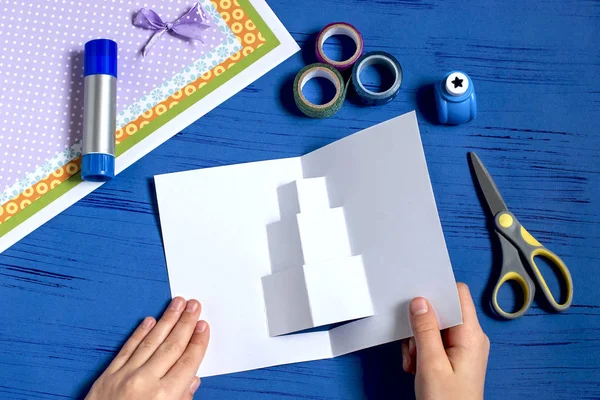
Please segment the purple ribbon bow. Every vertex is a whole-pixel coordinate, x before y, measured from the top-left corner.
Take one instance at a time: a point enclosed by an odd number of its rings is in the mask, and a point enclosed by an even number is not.
[[[200,4],[198,3],[185,14],[173,22],[164,22],[157,13],[150,9],[146,8],[142,8],[134,18],[133,25],[139,27],[156,31],[142,50],[142,54],[145,56],[163,35],[167,32],[171,32],[181,37],[198,40],[204,43],[202,39],[202,33],[209,28],[212,21]]]

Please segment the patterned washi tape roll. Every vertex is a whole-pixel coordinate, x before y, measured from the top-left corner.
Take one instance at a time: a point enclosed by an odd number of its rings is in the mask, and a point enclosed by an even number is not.
[[[352,71],[352,86],[362,104],[370,106],[386,104],[395,98],[399,91],[402,82],[403,74],[401,65],[395,57],[388,53],[379,51],[374,51],[364,54],[355,64]],[[360,75],[365,69],[372,65],[381,65],[389,70],[394,78],[394,81],[388,89],[382,92],[374,92],[366,88],[360,79]]]
[[[316,41],[316,55],[319,62],[328,64],[335,67],[341,71],[351,68],[354,63],[359,59],[363,52],[364,45],[362,35],[355,27],[350,24],[341,22],[337,22],[328,25],[323,28],[319,34]],[[338,61],[333,60],[326,55],[323,49],[324,44],[327,39],[335,35],[344,35],[353,39],[356,45],[356,51],[348,60]]]
[[[293,89],[295,102],[298,108],[306,115],[313,118],[326,118],[330,117],[339,111],[346,97],[346,86],[340,72],[328,64],[320,63],[315,63],[305,67],[296,75]],[[334,84],[336,91],[335,96],[328,103],[321,105],[315,104],[306,99],[302,91],[305,84],[310,80],[316,78],[323,78],[327,79]]]

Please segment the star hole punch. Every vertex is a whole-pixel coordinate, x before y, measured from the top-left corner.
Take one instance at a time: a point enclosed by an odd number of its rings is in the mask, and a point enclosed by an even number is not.
[[[436,105],[439,120],[441,124],[456,125],[468,122],[472,120],[476,117],[477,110],[476,97],[472,80],[465,73],[458,71],[452,71],[444,76],[444,78],[436,83],[434,87]]]

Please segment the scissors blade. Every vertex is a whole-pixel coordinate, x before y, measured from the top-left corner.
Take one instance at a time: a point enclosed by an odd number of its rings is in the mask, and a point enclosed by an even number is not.
[[[507,211],[507,207],[493,180],[478,156],[473,152],[468,152],[469,159],[474,171],[478,183],[483,193],[488,206],[493,216],[502,211]]]

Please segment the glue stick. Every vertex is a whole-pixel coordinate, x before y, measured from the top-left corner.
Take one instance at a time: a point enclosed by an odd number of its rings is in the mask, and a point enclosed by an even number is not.
[[[98,39],[86,42],[84,53],[84,104],[82,150],[81,176],[84,181],[103,182],[115,177],[115,147],[116,113],[117,67],[117,43],[108,39]]]

